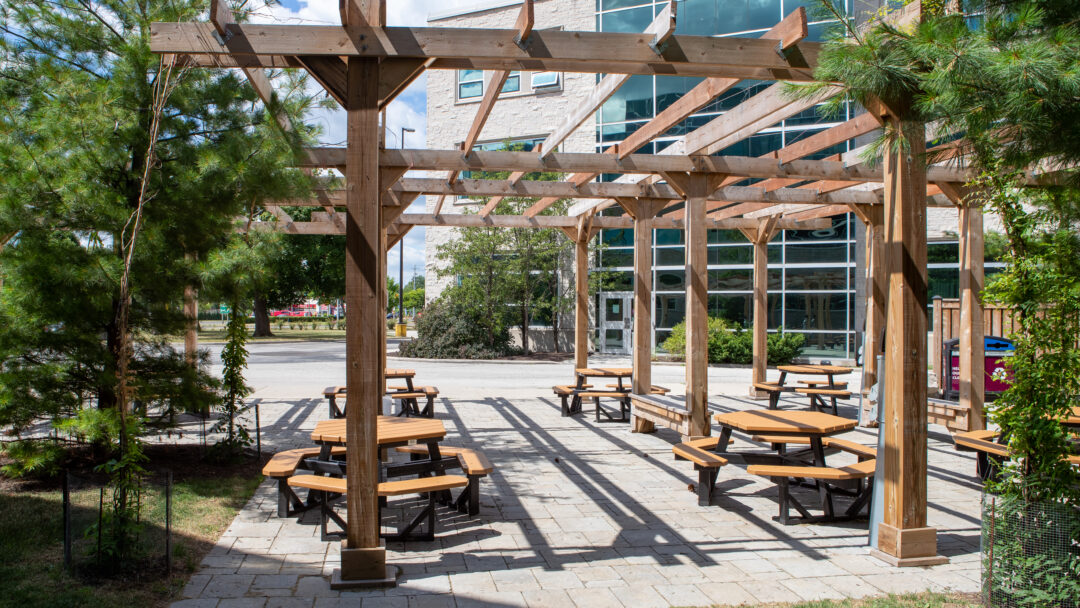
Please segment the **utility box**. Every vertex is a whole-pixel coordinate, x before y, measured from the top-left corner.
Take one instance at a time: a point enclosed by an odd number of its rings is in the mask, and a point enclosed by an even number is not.
[[[987,399],[1008,389],[1011,383],[1007,380],[1003,381],[994,379],[995,372],[1004,368],[1003,361],[1015,353],[1015,345],[1010,339],[994,336],[985,336],[984,341],[984,364],[985,368],[984,377],[984,388]],[[942,369],[947,371],[947,377],[951,380],[945,385],[944,394],[945,400],[958,400],[960,380],[959,375],[959,339],[944,341],[942,348]]]

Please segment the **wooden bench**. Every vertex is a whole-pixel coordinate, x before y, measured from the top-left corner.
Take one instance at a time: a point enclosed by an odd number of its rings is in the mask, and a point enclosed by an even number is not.
[[[858,517],[871,496],[873,484],[862,481],[875,475],[876,459],[869,459],[847,466],[835,467],[773,465],[749,465],[746,471],[751,474],[768,477],[779,486],[779,513],[778,520],[783,524],[822,521],[834,521]],[[790,493],[790,478],[803,479],[813,479],[816,483],[824,503],[824,516],[814,516]],[[832,490],[825,485],[854,485],[855,489],[853,502],[840,517],[833,513]],[[790,517],[790,510],[793,506],[802,517],[796,518]]]
[[[809,387],[820,388],[847,389],[848,385],[847,381],[836,382],[831,385],[828,380],[802,379],[797,381]]]
[[[275,479],[278,485],[278,500],[277,513],[278,517],[291,517],[312,508],[316,505],[302,501],[290,487],[287,482],[288,478],[292,476],[298,468],[302,468],[303,461],[308,458],[314,458],[320,454],[320,447],[313,447],[288,450],[277,453],[264,465],[262,472],[263,476]],[[345,456],[345,447],[334,447],[331,452],[332,456]]]
[[[696,489],[699,505],[706,506],[710,504],[711,496],[714,488],[719,469],[729,461],[710,450],[715,448],[719,441],[719,437],[706,437],[672,445],[672,451],[676,459],[683,459],[691,461],[698,472],[698,483]]]
[[[439,449],[441,454],[448,457],[455,457],[460,467],[467,477],[469,481],[468,485],[455,502],[456,508],[460,511],[466,512],[471,516],[477,515],[479,511],[479,484],[481,478],[493,472],[494,467],[484,454],[477,450],[439,444]],[[425,457],[429,454],[427,445],[419,445],[398,446],[395,451],[408,454],[413,458],[420,459]]]
[[[468,485],[468,479],[459,475],[441,475],[437,476],[382,482],[378,484],[378,496],[382,498],[412,494],[428,494],[428,504],[413,520],[393,535],[380,535],[389,540],[433,540],[435,528],[435,497],[436,493]],[[289,478],[288,483],[291,487],[299,487],[306,488],[315,496],[321,512],[321,540],[341,539],[344,532],[328,533],[328,521],[333,520],[343,531],[346,526],[345,520],[335,513],[331,505],[332,501],[347,494],[347,480],[339,477],[326,477],[314,475],[296,475]],[[426,520],[427,531],[418,535],[412,532]]]
[[[329,410],[328,414],[330,419],[337,419],[346,417],[343,409],[338,407],[337,402],[337,398],[345,395],[347,391],[345,386],[332,386],[324,388],[323,395],[327,400]]]
[[[434,417],[434,402],[439,393],[436,387],[428,386],[423,387],[419,387],[412,391],[398,391],[387,393],[389,397],[400,402],[400,409],[397,415],[406,417],[417,416],[432,418]],[[419,406],[419,399],[426,399],[426,404],[422,410]]]
[[[657,395],[665,395],[670,393],[670,389],[662,386],[653,385],[650,389],[650,394]],[[618,389],[620,385],[614,383],[610,384],[606,384],[605,386],[610,389]]]
[[[851,394],[848,390],[806,387],[797,387],[793,390],[798,393],[808,395],[810,399],[811,408],[820,412],[824,412],[826,405],[823,397],[829,397],[834,415],[838,415],[837,406],[837,399],[850,399]]]
[[[782,387],[778,383],[768,382],[758,382],[752,383],[752,387],[758,391],[768,393],[769,397],[768,409],[777,409],[780,396],[783,392],[789,392],[790,388]]]
[[[566,417],[581,412],[580,401],[575,405],[571,399],[578,387],[570,385],[553,386],[553,393],[561,398],[561,416]],[[587,389],[592,388],[592,384],[584,384],[579,388]]]
[[[620,391],[583,390],[576,392],[576,396],[581,400],[588,399],[593,399],[595,403],[595,418],[596,422],[601,422],[600,415],[602,412],[609,421],[625,422],[629,421],[629,413],[631,408],[629,392]],[[616,418],[612,416],[605,410],[601,407],[600,398],[611,398],[617,400],[619,405],[620,418]]]
[[[630,393],[631,406],[632,431],[643,433],[653,432],[657,426],[670,429],[679,433],[683,442],[693,436],[690,427],[690,416],[682,398],[662,395],[642,395]]]
[[[849,453],[857,456],[860,461],[865,459],[876,458],[876,449],[853,441],[832,437],[823,437],[822,444],[825,449],[831,448]],[[806,436],[780,435],[753,435],[752,440],[756,442],[770,443],[777,452],[783,453],[783,447],[787,444],[810,445],[810,439]]]
[[[981,479],[986,480],[996,476],[1003,461],[1011,458],[1011,452],[1008,446],[995,441],[999,435],[998,431],[988,430],[961,431],[953,435],[954,443],[958,451],[972,451],[976,453],[977,473]],[[1070,464],[1080,466],[1080,455],[1067,455],[1066,457]]]

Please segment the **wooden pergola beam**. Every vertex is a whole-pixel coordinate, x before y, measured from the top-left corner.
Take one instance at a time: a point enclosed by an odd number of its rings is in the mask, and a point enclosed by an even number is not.
[[[740,178],[783,178],[803,180],[831,180],[845,182],[883,182],[883,168],[863,165],[848,165],[840,161],[795,160],[785,163],[763,157],[719,156],[631,155],[620,160],[615,154],[558,152],[542,158],[534,152],[500,151],[473,151],[466,157],[458,150],[387,149],[381,156],[380,166],[406,167],[411,170],[448,171],[506,171],[570,173],[583,171],[599,173],[652,174],[679,172],[721,173]],[[343,165],[344,151],[340,148],[308,148],[306,158],[299,159],[298,166],[306,168],[334,168]],[[927,167],[928,180],[935,182],[943,181],[964,183],[976,175],[973,169],[942,166]],[[1029,172],[1024,181],[1029,185],[1040,185],[1051,182],[1049,178]]]
[[[551,216],[539,216],[531,219],[520,215],[491,215],[484,217],[474,214],[416,214],[402,213],[394,220],[395,224],[453,228],[486,227],[575,229],[585,217]],[[341,230],[332,222],[330,215],[323,212],[314,212],[310,222],[292,222],[287,226],[273,222],[253,222],[246,226],[241,226],[238,230],[277,230],[294,234],[342,234]],[[820,230],[832,226],[829,219],[801,220],[782,218],[777,223],[777,230]],[[721,220],[707,218],[703,221],[706,229],[734,229],[753,228],[758,225],[758,219],[736,218]],[[590,221],[593,228],[633,228],[634,219],[628,216],[591,216]],[[675,220],[664,217],[657,217],[652,220],[653,229],[682,229],[686,226],[683,220]]]
[[[517,32],[514,40],[520,47],[524,47],[528,45],[535,21],[534,8],[533,0],[523,0],[522,6],[515,24],[514,28]]]
[[[432,68],[585,72],[727,77],[753,79],[810,81],[821,44],[800,42],[799,52],[785,57],[775,53],[775,44],[769,40],[694,36],[671,36],[667,48],[680,50],[659,58],[650,45],[654,36],[643,34],[592,32],[586,37],[579,32],[552,30],[532,31],[525,49],[514,43],[518,30],[471,28],[376,27],[350,26],[348,30],[335,26],[229,24],[226,29],[231,41],[226,47],[214,35],[213,25],[202,23],[158,23],[151,25],[151,48],[153,52],[197,55],[315,55],[359,57],[437,59]]]

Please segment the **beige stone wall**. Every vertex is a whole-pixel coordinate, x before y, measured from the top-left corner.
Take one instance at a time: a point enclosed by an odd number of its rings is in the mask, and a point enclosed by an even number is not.
[[[562,73],[560,90],[537,93],[531,93],[530,73],[522,71],[520,80],[522,92],[503,94],[496,103],[480,135],[479,142],[501,141],[510,138],[543,138],[558,126],[566,115],[585,99],[594,86],[596,77],[592,74]],[[433,149],[456,149],[465,138],[476,114],[480,97],[457,102],[456,95],[457,75],[454,70],[432,70],[427,73],[427,147]],[[539,0],[534,4],[535,29],[558,28],[579,31],[593,31],[595,27],[595,2],[580,0]],[[520,10],[520,3],[507,6],[465,13],[453,17],[437,18],[428,21],[432,26],[445,27],[513,28]],[[426,231],[426,296],[429,301],[435,298],[453,281],[453,277],[439,278],[436,271],[437,259],[435,254],[438,245],[455,237],[454,229],[429,227]],[[561,144],[560,150],[574,152],[591,152],[595,150],[595,119],[590,118],[574,133]],[[477,204],[447,196],[441,213],[460,213],[465,208],[478,209]],[[437,197],[427,196],[427,211],[433,212]]]

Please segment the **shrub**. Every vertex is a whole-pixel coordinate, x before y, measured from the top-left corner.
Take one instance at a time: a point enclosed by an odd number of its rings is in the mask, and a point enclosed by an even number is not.
[[[417,321],[417,338],[401,345],[399,355],[406,357],[480,359],[491,359],[511,353],[509,332],[504,328],[491,332],[487,331],[476,311],[449,299],[441,298],[426,307],[424,313]]]
[[[51,478],[58,474],[66,458],[66,453],[62,446],[50,439],[25,439],[7,443],[0,446],[0,451],[13,460],[0,468],[0,473],[11,478]]]
[[[748,364],[752,362],[753,348],[753,336],[751,331],[719,318],[709,317],[708,322],[708,353],[709,363],[723,363]],[[769,334],[768,339],[768,364],[773,365],[790,363],[799,353],[806,338],[801,334]],[[672,355],[685,358],[686,346],[686,337],[685,320],[676,325],[662,347]]]

